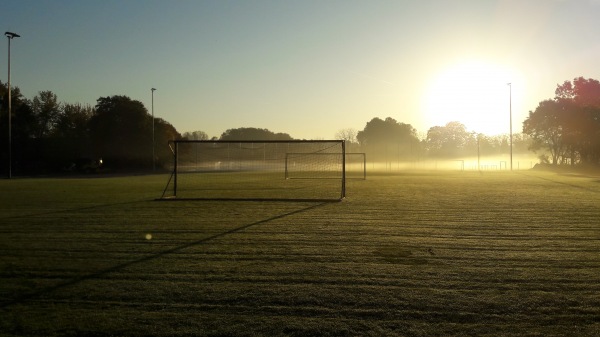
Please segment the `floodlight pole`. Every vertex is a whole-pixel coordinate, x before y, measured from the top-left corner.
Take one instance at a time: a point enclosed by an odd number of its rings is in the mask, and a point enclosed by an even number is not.
[[[21,37],[17,34],[12,32],[4,32],[8,40],[8,152],[9,156],[8,161],[8,179],[12,179],[12,136],[11,117],[12,113],[11,102],[11,40],[16,37]]]
[[[511,83],[508,83],[509,89],[509,110],[510,128],[509,126],[510,132],[510,169],[512,172],[513,168],[513,142],[512,121],[512,87]]]
[[[152,170],[155,171],[155,130],[154,111],[154,91],[158,89],[152,88],[151,89],[152,103],[151,107],[152,113]]]
[[[477,160],[478,166],[477,164],[478,170],[479,171],[481,171],[480,158],[480,142],[481,134],[477,134]]]

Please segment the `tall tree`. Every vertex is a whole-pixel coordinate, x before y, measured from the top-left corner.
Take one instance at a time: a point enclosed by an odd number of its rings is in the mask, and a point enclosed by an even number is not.
[[[244,128],[229,129],[222,133],[220,139],[223,140],[289,140],[294,140],[289,134],[285,133],[275,133],[267,129],[263,129],[250,127],[242,127]]]
[[[538,107],[534,111],[530,111],[528,116],[523,123],[523,132],[531,137],[532,141],[531,148],[532,151],[544,150],[549,152],[552,158],[552,164],[556,165],[564,158],[567,152],[567,146],[564,135],[566,130],[565,122],[568,114],[567,101],[546,100],[539,103]]]
[[[566,80],[562,85],[558,85],[555,94],[555,100],[569,105],[569,116],[563,120],[565,131],[563,136],[565,144],[569,147],[570,153],[570,161],[572,164],[576,162],[600,164],[600,81],[593,79],[586,79],[582,77],[578,77],[571,82]]]
[[[477,139],[475,135],[467,131],[465,126],[458,122],[450,122],[443,126],[436,126],[432,127],[428,130],[426,142],[430,155],[444,157],[452,157],[468,155],[473,155],[476,150]]]
[[[182,137],[189,140],[209,140],[209,137],[207,133],[203,131],[194,131],[192,132],[187,132],[183,133]]]
[[[572,100],[576,105],[584,107],[589,106],[593,106],[600,107],[600,81],[593,79],[586,79],[582,77],[578,77],[572,81],[566,81],[561,85],[557,85],[557,89],[555,91],[555,100]]]
[[[128,97],[115,95],[110,97],[102,97],[97,100],[94,114],[90,120],[90,129],[95,156],[102,157],[108,165],[119,167],[150,167],[152,162],[152,117],[141,102]]]
[[[31,107],[35,120],[34,125],[32,125],[34,132],[33,136],[36,138],[41,139],[48,135],[53,129],[61,111],[61,104],[58,102],[57,95],[49,91],[40,91],[33,99],[31,103]]]
[[[532,150],[547,150],[552,157],[552,163],[556,164],[571,163],[569,164],[583,163],[600,164],[600,81],[579,77],[571,81],[567,81],[556,87],[554,100],[548,100],[541,102],[536,110],[530,112],[523,125],[523,131],[533,139]]]
[[[73,162],[80,158],[88,157],[92,156],[90,146],[90,141],[89,122],[94,113],[94,108],[89,105],[75,104],[63,104],[61,111],[57,116],[49,138],[47,142],[49,144],[47,151],[48,160],[55,161],[55,168],[63,167],[68,163]]]
[[[377,118],[374,118],[366,124],[365,128],[357,133],[357,140],[362,145],[371,145],[391,143],[400,143],[417,139],[416,131],[410,124],[398,123],[395,119],[388,117],[384,120]]]
[[[12,170],[14,174],[29,173],[32,161],[36,160],[37,150],[35,144],[31,139],[33,132],[35,120],[32,112],[30,103],[21,93],[19,87],[11,86],[11,125],[12,157]],[[0,167],[0,172],[8,172],[9,153],[8,148],[9,144],[8,137],[9,132],[8,115],[8,85],[0,82],[0,96],[2,100],[0,107],[0,160],[2,167]]]
[[[168,142],[174,140],[178,139],[182,137],[172,125],[168,122],[161,118],[157,118],[155,121],[155,146],[156,164],[160,167],[166,167],[172,163],[173,158],[173,154],[168,146]],[[206,140],[205,138],[200,140]]]
[[[364,129],[357,133],[357,140],[363,149],[370,154],[372,159],[390,161],[393,159],[397,160],[406,159],[416,155],[419,147],[419,142],[416,131],[410,124],[400,123],[388,116],[385,120],[376,117],[367,123]]]
[[[63,137],[71,140],[78,141],[82,140],[89,133],[88,126],[89,122],[95,111],[93,107],[89,105],[75,104],[70,104],[68,103],[63,105],[62,109],[57,118],[53,130],[53,135],[57,137]]]

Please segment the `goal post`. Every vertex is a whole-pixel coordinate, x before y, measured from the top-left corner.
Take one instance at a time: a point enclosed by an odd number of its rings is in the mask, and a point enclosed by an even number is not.
[[[338,201],[344,199],[346,192],[346,161],[345,142],[341,140],[302,140],[280,141],[269,140],[243,141],[214,141],[177,140],[168,142],[173,154],[172,172],[160,200],[188,200],[192,199],[215,200],[286,200],[309,201]],[[289,179],[290,161],[290,154],[295,155],[294,174],[303,179]]]

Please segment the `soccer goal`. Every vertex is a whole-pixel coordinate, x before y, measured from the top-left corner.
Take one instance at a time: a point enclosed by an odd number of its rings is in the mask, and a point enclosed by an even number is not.
[[[173,155],[172,173],[162,195],[161,200],[203,199],[208,200],[286,200],[309,201],[339,201],[345,197],[346,181],[346,161],[345,144],[343,140],[251,141],[211,141],[177,140],[169,142]]]
[[[367,180],[367,168],[366,153],[348,153],[347,151],[345,161],[345,169],[346,179],[352,179]]]

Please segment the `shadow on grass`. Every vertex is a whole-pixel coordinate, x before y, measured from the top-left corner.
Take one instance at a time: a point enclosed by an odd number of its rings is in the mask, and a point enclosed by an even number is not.
[[[318,208],[331,203],[329,202],[324,202],[313,205],[297,210],[289,212],[238,227],[212,236],[153,254],[139,259],[127,262],[108,268],[99,271],[94,273],[78,277],[68,281],[30,293],[21,295],[14,299],[0,302],[0,308],[3,309],[14,305],[21,304],[35,298],[72,285],[91,279],[99,278],[104,275],[133,265],[150,261],[168,254],[174,253],[193,246],[199,245],[224,236],[245,230],[251,227],[259,225]]]
[[[562,185],[577,189],[578,189],[598,194],[600,193],[600,191],[599,191],[595,189],[583,186],[567,183],[568,182],[559,181],[543,177],[535,175],[526,174],[522,174],[530,177],[535,177],[542,180]],[[573,176],[575,175],[560,174],[566,176]],[[576,176],[574,177],[582,177],[580,176]]]
[[[11,215],[4,217],[0,217],[0,219],[21,219],[39,217],[58,214],[82,211],[99,209],[108,207],[126,205],[142,203],[149,202],[149,199],[140,199],[142,200],[119,202],[120,203],[99,204],[90,206],[75,208],[56,210],[44,212],[32,213],[27,214]]]

